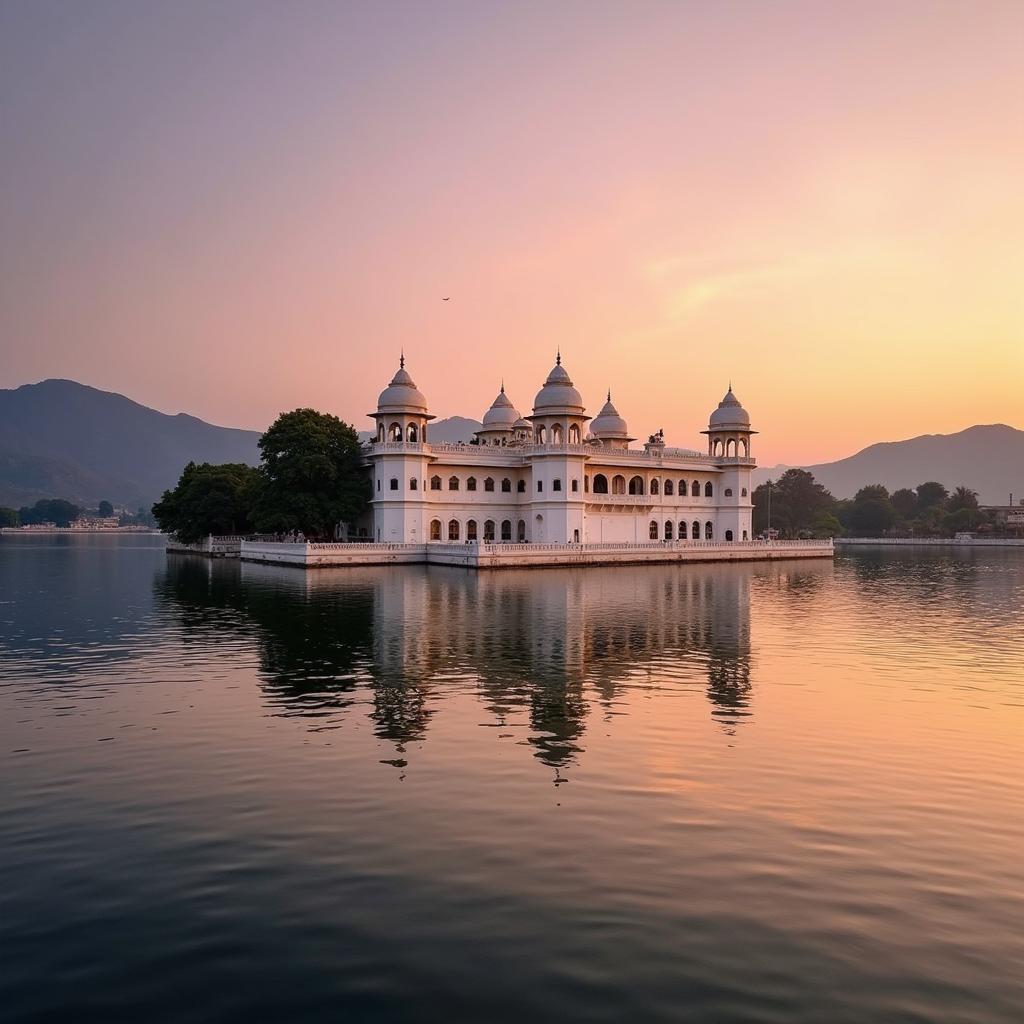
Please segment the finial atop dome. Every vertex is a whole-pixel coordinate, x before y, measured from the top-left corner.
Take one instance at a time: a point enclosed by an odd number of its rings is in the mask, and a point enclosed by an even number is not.
[[[561,364],[560,345],[556,352],[556,365],[560,366]]]

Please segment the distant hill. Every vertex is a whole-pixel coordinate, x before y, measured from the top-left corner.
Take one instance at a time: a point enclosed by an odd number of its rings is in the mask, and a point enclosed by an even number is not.
[[[149,504],[176,481],[188,460],[258,464],[258,432],[215,426],[187,414],[169,415],[147,408],[119,394],[106,392],[71,381],[55,379],[0,392],[0,504],[18,506],[46,497],[59,497],[92,506],[104,499],[134,507]]]
[[[962,484],[978,492],[982,504],[1006,503],[1010,491],[1024,499],[1024,431],[1002,424],[973,426],[952,435],[924,435],[906,440],[874,444],[847,458],[835,462],[795,467],[807,470],[838,498],[851,497],[863,485],[881,483],[891,491],[903,487],[913,487],[925,481],[937,480],[950,489]],[[754,477],[756,484],[778,476],[791,466],[783,466],[756,469]]]
[[[90,507],[105,499],[132,508],[151,505],[167,488],[174,485],[187,461],[259,463],[258,432],[217,426],[186,414],[168,415],[146,407],[122,396],[60,378],[0,391],[0,505],[19,507],[43,498],[59,497]],[[435,441],[469,441],[481,423],[458,416],[432,423],[428,435]]]

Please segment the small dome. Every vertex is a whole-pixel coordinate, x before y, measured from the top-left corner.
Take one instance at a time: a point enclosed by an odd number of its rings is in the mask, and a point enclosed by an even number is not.
[[[513,424],[513,430],[520,430],[520,429],[532,431],[532,425],[529,420],[521,417]]]
[[[417,388],[410,375],[405,369],[403,356],[400,361],[400,367],[387,388],[382,391],[378,399],[378,412],[401,412],[408,411],[425,413],[427,409],[427,403],[424,395]]]
[[[628,434],[628,429],[625,420],[620,416],[611,399],[611,394],[609,390],[607,401],[591,424],[591,432],[596,438],[604,437],[625,438]]]
[[[729,389],[718,406],[710,416],[709,426],[713,428],[731,428],[743,430],[750,430],[750,417],[734,394],[730,385]]]
[[[500,430],[508,430],[512,429],[521,416],[508,397],[503,386],[491,406],[483,416],[482,425],[485,429]]]
[[[565,413],[582,415],[584,411],[583,401],[579,392],[574,388],[567,372],[561,364],[560,353],[555,365],[549,374],[542,389],[536,395],[534,401],[534,415]]]

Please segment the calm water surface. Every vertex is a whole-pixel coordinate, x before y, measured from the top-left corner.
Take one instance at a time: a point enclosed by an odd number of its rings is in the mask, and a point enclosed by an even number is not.
[[[469,573],[436,567],[308,572],[166,556],[160,537],[1,538],[0,550],[0,1018],[7,1024],[35,1021],[401,1021],[1012,1022],[1024,1021],[1024,552],[862,551],[827,562]]]

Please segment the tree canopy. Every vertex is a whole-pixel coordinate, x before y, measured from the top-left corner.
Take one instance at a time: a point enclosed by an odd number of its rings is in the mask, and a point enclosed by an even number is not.
[[[771,527],[776,528],[783,537],[795,537],[804,534],[821,532],[825,535],[832,535],[829,531],[833,525],[824,518],[831,513],[836,501],[828,490],[815,481],[813,474],[801,469],[789,469],[776,481],[763,484],[756,488],[753,495],[754,511],[753,529],[756,534],[768,528],[768,493],[771,488]]]
[[[255,524],[261,531],[278,532],[300,531],[308,540],[331,539],[337,523],[354,521],[363,510],[370,495],[370,484],[362,462],[362,447],[355,428],[335,417],[306,407],[280,415],[259,441],[264,482],[253,509]]]
[[[68,527],[81,516],[81,510],[77,505],[63,499],[41,499],[32,507],[22,507],[18,513],[21,525],[35,525],[47,523],[51,523],[59,527]]]
[[[112,503],[106,500],[99,501],[98,510],[98,516],[105,518],[113,516],[114,510]]]
[[[244,464],[198,464],[190,462],[185,468],[175,488],[164,492],[162,499],[153,506],[153,514],[162,529],[186,543],[195,543],[210,534],[235,534],[252,532],[251,509],[263,482],[259,470]]]
[[[7,507],[0,507],[0,527],[16,527],[20,525],[20,518],[18,513],[15,509]]]

